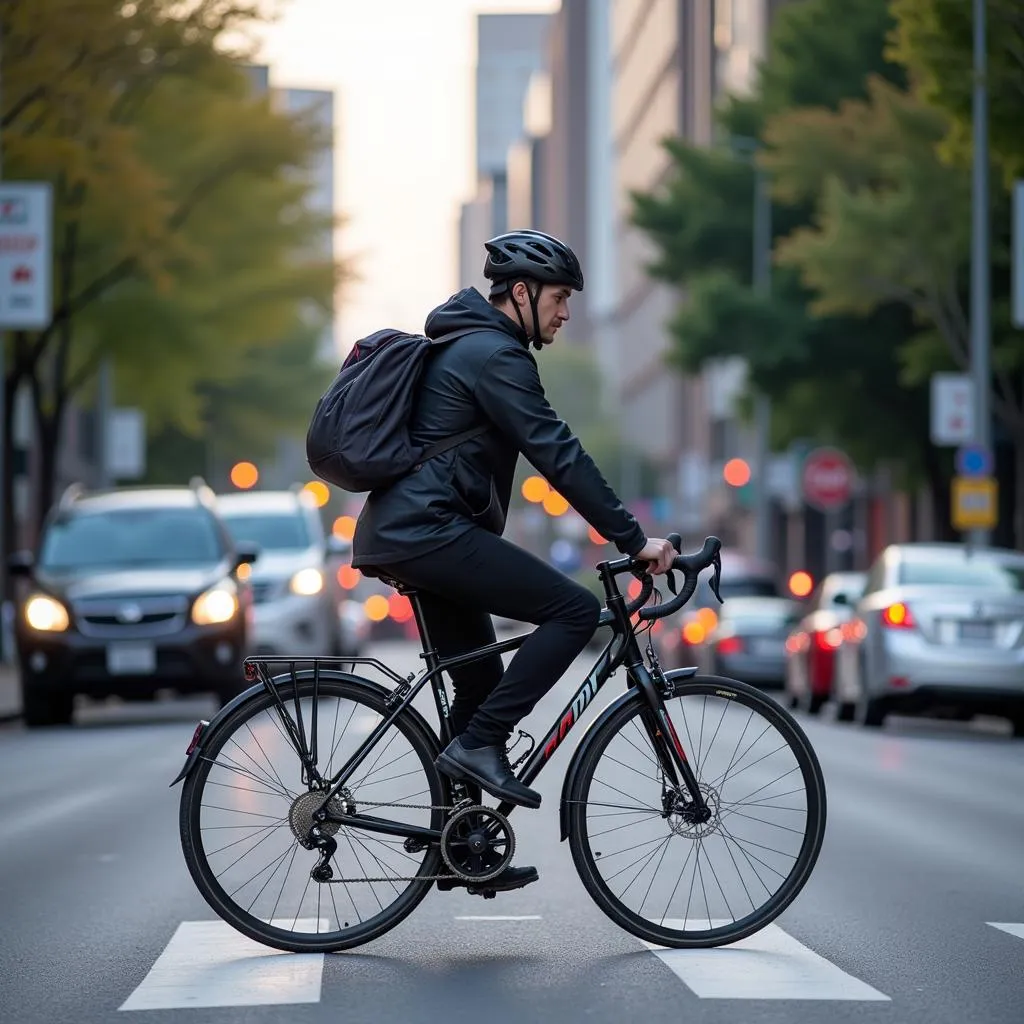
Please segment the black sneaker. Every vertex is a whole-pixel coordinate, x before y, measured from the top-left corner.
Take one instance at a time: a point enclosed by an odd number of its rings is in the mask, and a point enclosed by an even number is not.
[[[496,745],[467,749],[462,745],[460,737],[456,737],[435,760],[435,766],[451,778],[474,781],[494,797],[529,808],[540,808],[542,795],[519,782],[512,771],[504,745]]]

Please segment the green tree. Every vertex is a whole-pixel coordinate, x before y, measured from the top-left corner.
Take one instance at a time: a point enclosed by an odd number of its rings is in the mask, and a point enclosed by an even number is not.
[[[149,413],[156,429],[166,425],[198,436],[207,427],[203,401],[253,362],[254,350],[275,345],[298,329],[305,309],[329,309],[338,276],[333,264],[308,256],[311,240],[326,227],[304,211],[305,173],[320,141],[308,123],[274,111],[266,99],[251,96],[247,78],[226,41],[253,22],[257,6],[209,0],[184,5],[167,0],[112,5],[93,0],[19,0],[4,9],[5,65],[17,53],[20,78],[5,89],[3,115],[7,166],[13,177],[50,179],[55,187],[55,313],[48,328],[15,334],[6,384],[9,396],[23,380],[31,383],[43,460],[38,499],[41,512],[51,503],[59,429],[70,400],[89,384],[104,356],[116,359],[119,386]],[[79,39],[61,29],[55,46],[43,26],[80,24],[86,28]]]
[[[808,0],[781,9],[772,28],[768,54],[752,98],[729,100],[719,114],[720,144],[711,150],[673,139],[666,143],[673,169],[664,186],[653,194],[634,196],[634,220],[655,241],[658,257],[650,268],[653,275],[681,289],[686,298],[671,325],[674,342],[672,361],[689,372],[712,360],[740,356],[749,364],[749,381],[774,399],[773,440],[778,446],[806,436],[843,445],[862,466],[899,459],[906,474],[941,481],[943,470],[927,440],[927,397],[923,389],[899,381],[896,350],[916,329],[910,314],[894,304],[867,314],[818,316],[809,309],[814,294],[788,267],[774,270],[770,298],[752,293],[753,170],[750,161],[731,149],[730,140],[764,139],[765,124],[780,111],[819,107],[832,110],[848,97],[863,97],[870,73],[902,84],[905,71],[885,57],[884,42],[893,24],[884,0],[850,5],[839,0]],[[814,209],[812,198],[775,197],[772,210],[773,236],[778,240],[809,221]]]
[[[970,254],[970,174],[961,164],[941,162],[936,151],[948,133],[948,117],[914,96],[880,80],[872,80],[867,101],[848,101],[837,111],[795,111],[774,119],[767,132],[771,148],[766,159],[782,200],[817,202],[814,223],[795,231],[779,245],[779,262],[797,269],[816,295],[810,311],[817,314],[869,314],[892,301],[906,305],[925,329],[898,351],[902,380],[923,385],[936,369],[969,369],[969,328],[964,306]],[[993,317],[993,376],[991,401],[994,414],[1014,440],[1017,453],[1016,542],[1024,544],[1024,334],[1011,330],[1003,303]]]
[[[951,116],[950,134],[943,140],[941,151],[948,157],[967,164],[971,150],[974,71],[973,56],[973,4],[964,0],[891,0],[896,25],[891,37],[890,55],[908,68],[922,98]],[[1021,129],[1024,106],[1024,8],[1018,0],[986,0],[989,128],[991,153],[1005,172],[1007,182],[1024,174],[1024,133]]]

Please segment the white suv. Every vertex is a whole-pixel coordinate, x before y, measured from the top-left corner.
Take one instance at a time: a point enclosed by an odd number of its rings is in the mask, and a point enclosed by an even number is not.
[[[302,490],[285,491],[250,491],[217,496],[217,510],[237,544],[245,540],[259,547],[259,557],[251,568],[250,581],[254,599],[253,648],[258,654],[311,656],[355,654],[346,642],[342,617],[340,590],[329,567],[329,556],[335,554],[335,539],[325,534],[319,511],[311,497]]]

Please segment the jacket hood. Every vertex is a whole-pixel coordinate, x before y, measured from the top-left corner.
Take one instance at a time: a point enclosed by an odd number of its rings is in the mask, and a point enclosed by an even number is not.
[[[476,288],[471,287],[459,291],[431,312],[426,319],[425,335],[433,340],[440,339],[457,331],[464,331],[468,329],[495,330],[508,335],[528,346],[528,337],[520,326],[502,312],[491,305]]]

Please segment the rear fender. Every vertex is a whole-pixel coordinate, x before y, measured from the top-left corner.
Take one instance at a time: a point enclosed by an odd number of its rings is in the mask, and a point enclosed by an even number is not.
[[[643,700],[642,691],[631,685],[627,690],[607,706],[601,714],[588,727],[574,753],[563,782],[560,806],[560,840],[564,842],[569,836],[569,821],[570,795],[584,759],[604,723],[626,703],[633,700]],[[673,681],[692,678],[697,675],[698,670],[695,666],[668,671],[664,673],[666,679]]]
[[[266,687],[258,682],[235,697],[221,708],[211,721],[201,720],[197,726],[186,752],[186,760],[181,770],[169,786],[172,787],[189,776],[194,769],[204,750],[229,716],[242,704],[264,692]],[[345,672],[328,668],[321,668],[318,675],[321,681],[328,679],[344,681],[362,691],[368,696],[383,701],[389,697],[392,691],[379,683]],[[427,737],[432,737],[435,748],[439,749],[435,732],[417,709],[410,705],[404,709],[403,714],[411,717]],[[314,669],[302,669],[294,672],[298,682],[314,679]],[[271,677],[280,688],[289,687],[291,680],[291,673]],[[286,703],[290,699],[281,694]]]

